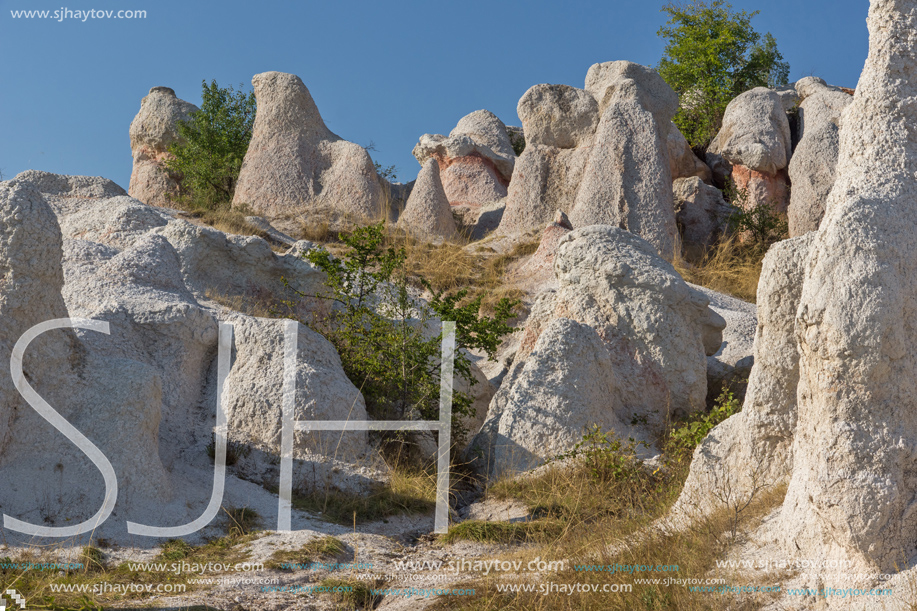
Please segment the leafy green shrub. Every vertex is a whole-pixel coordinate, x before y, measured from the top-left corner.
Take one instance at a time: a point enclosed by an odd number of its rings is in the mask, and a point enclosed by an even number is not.
[[[395,165],[384,167],[377,161],[373,161],[374,168],[378,175],[384,178],[390,182],[394,182],[397,181],[397,169]]]
[[[526,145],[526,141],[521,129],[519,130],[513,129],[515,130],[507,130],[508,135],[514,152],[517,156],[521,155],[525,149]]]
[[[337,259],[324,249],[312,249],[304,257],[327,275],[325,293],[315,296],[292,291],[301,297],[327,299],[336,305],[329,316],[309,322],[336,347],[347,375],[363,394],[369,414],[378,419],[439,419],[439,402],[441,334],[432,335],[427,329],[431,320],[456,321],[455,373],[473,386],[476,382],[471,371],[471,362],[460,348],[481,349],[493,358],[502,337],[514,330],[505,322],[513,317],[517,302],[507,299],[498,301],[492,317],[479,314],[484,295],[468,300],[466,288],[449,295],[436,291],[421,277],[418,283],[431,294],[427,304],[414,296],[405,267],[405,248],[385,247],[384,222],[339,235],[349,252]],[[458,441],[464,434],[459,418],[471,414],[472,400],[467,393],[455,391],[453,397],[453,434]]]
[[[733,207],[733,211],[728,221],[731,230],[743,236],[743,241],[750,241],[751,246],[760,248],[763,253],[773,243],[789,238],[788,220],[786,216],[777,212],[775,202],[760,202],[753,206],[747,205],[748,195],[747,188],[738,189],[730,177],[727,182],[724,192],[725,197]]]
[[[605,483],[634,481],[643,477],[643,469],[635,451],[640,447],[648,447],[647,443],[630,438],[626,442],[618,437],[613,431],[603,433],[599,425],[592,425],[586,432],[582,440],[572,449],[557,458],[579,457],[595,481]]]
[[[741,403],[735,396],[731,389],[724,387],[711,410],[705,413],[698,413],[691,416],[672,430],[666,443],[666,450],[674,460],[679,461],[690,458],[694,450],[714,427],[731,416],[740,412],[742,407]]]
[[[194,113],[187,121],[179,122],[177,126],[180,139],[168,148],[173,157],[166,162],[166,167],[180,179],[180,203],[190,208],[212,209],[227,205],[232,199],[243,160],[252,135],[256,106],[254,92],[244,93],[242,85],[237,92],[232,86],[222,88],[213,80],[209,85],[202,81],[202,103],[199,111]]]
[[[774,37],[769,33],[762,36],[751,26],[751,20],[759,12],[735,11],[726,0],[696,0],[687,4],[668,4],[661,9],[668,14],[668,21],[657,33],[667,41],[664,54],[657,67],[658,72],[679,95],[681,103],[674,121],[693,148],[705,149],[719,130],[726,107],[734,97],[745,91],[759,86],[774,87],[787,84],[789,67],[778,50]]]

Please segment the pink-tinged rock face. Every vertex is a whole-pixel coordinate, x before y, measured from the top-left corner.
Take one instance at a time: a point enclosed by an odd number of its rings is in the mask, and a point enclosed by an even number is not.
[[[732,167],[732,177],[737,190],[746,192],[743,209],[750,210],[762,204],[769,204],[775,212],[783,214],[787,213],[789,202],[789,182],[786,170],[780,170],[774,175],[763,173],[738,164]]]
[[[479,155],[471,155],[454,158],[448,158],[438,155],[434,157],[439,165],[441,179],[445,193],[450,205],[455,206],[463,205],[476,207],[502,199],[507,195],[508,182],[497,172],[493,162]]]

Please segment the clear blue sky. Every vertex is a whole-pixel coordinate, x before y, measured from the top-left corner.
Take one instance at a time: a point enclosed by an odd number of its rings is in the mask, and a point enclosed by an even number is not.
[[[253,74],[273,70],[298,74],[309,88],[329,128],[344,138],[364,145],[375,141],[374,159],[385,165],[396,164],[400,181],[412,180],[420,169],[410,152],[422,133],[448,133],[462,115],[487,108],[508,124],[520,124],[515,111],[520,96],[536,83],[562,83],[582,87],[586,71],[595,62],[624,59],[655,66],[664,46],[655,33],[664,21],[660,1],[513,0],[407,1],[302,0],[293,2],[266,0],[257,2],[189,0],[0,0],[0,169],[7,178],[26,169],[110,177],[127,189],[131,168],[128,127],[151,86],[171,86],[181,98],[199,104],[202,79],[215,79],[221,84],[249,84]],[[735,9],[762,10],[753,23],[759,32],[771,31],[791,69],[791,80],[814,74],[833,84],[854,87],[867,53],[867,0],[735,0]],[[11,10],[32,9],[147,10],[147,19],[33,20],[12,19]]]

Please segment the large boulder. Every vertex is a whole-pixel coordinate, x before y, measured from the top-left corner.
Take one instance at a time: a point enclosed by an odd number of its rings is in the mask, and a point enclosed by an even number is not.
[[[730,102],[726,109],[720,130],[707,149],[707,161],[718,184],[722,186],[731,177],[736,189],[747,193],[744,206],[750,209],[762,204],[772,205],[778,212],[787,212],[789,192],[786,169],[792,154],[792,140],[789,122],[781,98],[774,90],[759,87],[743,93]]]
[[[614,417],[599,423],[640,424],[634,431],[617,428],[617,432],[639,435],[651,442],[659,439],[669,418],[704,410],[706,395],[706,355],[719,351],[725,322],[707,307],[709,301],[702,293],[689,287],[668,262],[661,258],[652,245],[625,230],[608,226],[592,226],[574,230],[560,239],[554,266],[558,288],[539,295],[526,323],[512,367],[495,396],[486,421],[466,456],[473,460],[485,460],[478,467],[494,475],[515,464],[493,463],[494,456],[511,456],[497,453],[496,446],[531,448],[530,442],[523,439],[528,429],[518,425],[508,428],[502,423],[503,414],[514,404],[515,418],[526,418],[524,397],[542,397],[552,405],[567,405],[566,393],[574,391],[556,386],[569,384],[576,389],[580,374],[576,368],[598,358],[618,381],[600,389],[602,381],[592,380],[595,392],[589,391],[590,402],[613,387],[614,396],[584,408],[584,414],[613,413]],[[572,344],[591,346],[594,342],[581,326],[566,323],[552,327],[558,318],[588,326],[604,346],[604,351],[587,347],[578,352]],[[567,441],[582,433],[578,419],[557,439]],[[568,345],[555,337],[565,329],[575,333],[577,339]],[[555,357],[570,358],[581,365],[549,362]],[[548,328],[554,328],[549,340],[540,340]],[[529,366],[528,362],[541,347],[539,358]],[[553,369],[549,381],[538,377]],[[566,416],[556,415],[554,422],[562,422]],[[521,382],[517,399],[511,398]],[[536,389],[538,384],[556,387]]]
[[[530,88],[518,102],[517,113],[522,123],[527,146],[536,144],[564,149],[569,149],[591,145],[599,120],[598,103],[590,92],[565,85],[538,84]]]
[[[279,72],[267,72],[253,76],[252,81],[257,102],[257,109],[252,138],[241,169],[233,200],[233,206],[246,205],[269,220],[286,219],[310,220],[319,217],[338,215],[352,220],[375,219],[383,212],[385,201],[382,185],[368,153],[363,147],[342,139],[327,128],[307,88],[298,76]]]
[[[552,220],[556,210],[569,212],[583,178],[585,168],[590,156],[590,147],[567,149],[528,143],[517,161],[512,181],[509,186],[505,210],[498,229],[501,233],[512,235],[543,227]]]
[[[672,122],[668,131],[667,143],[670,171],[673,181],[680,178],[697,177],[707,184],[712,184],[712,173],[709,167],[694,153],[686,139],[676,125]]]
[[[797,386],[799,379],[799,357],[796,349],[795,326],[796,311],[800,301],[806,259],[813,235],[778,242],[765,256],[758,290],[757,328],[754,340],[754,362],[742,410],[714,428],[695,450],[690,472],[675,510],[690,515],[712,511],[750,500],[763,489],[786,483],[793,468],[793,436],[797,419]]]
[[[444,191],[440,176],[440,168],[436,159],[430,158],[425,163],[417,179],[404,211],[399,219],[398,224],[414,234],[427,239],[450,239],[456,236],[456,227],[449,202]]]
[[[609,62],[592,66],[587,76],[587,90],[596,95],[602,111],[591,152],[570,216],[573,227],[604,224],[625,228],[651,243],[664,258],[671,259],[675,253],[676,226],[667,140],[672,118],[678,106],[678,95],[651,69],[628,62]]]
[[[167,148],[172,144],[179,141],[180,137],[177,127],[178,122],[188,120],[193,113],[199,110],[195,105],[177,98],[173,89],[166,87],[153,87],[141,102],[141,107],[130,126],[130,140],[133,159],[133,167],[128,191],[131,196],[149,205],[166,206],[171,205],[172,198],[178,194],[179,185],[166,169],[164,164],[172,157]]]
[[[224,402],[229,421],[230,441],[245,448],[236,469],[248,478],[256,481],[273,471],[272,458],[280,455],[282,422],[283,385],[278,382],[284,378],[284,321],[254,318],[236,315],[228,318],[233,327],[235,356],[231,371],[224,385]],[[294,419],[298,421],[339,420],[366,421],[367,417],[364,401],[359,391],[344,374],[339,357],[333,346],[323,336],[299,324],[296,366],[296,393]],[[309,456],[332,457],[352,463],[360,461],[369,449],[366,431],[347,432],[327,431],[323,432],[306,432],[296,435],[294,445],[295,473],[307,469]]]
[[[824,214],[826,200],[835,181],[835,169],[838,157],[840,120],[842,112],[853,99],[850,95],[838,89],[828,86],[820,79],[808,77],[797,82],[797,88],[802,99],[798,112],[798,128],[800,139],[789,164],[788,173],[792,185],[788,214],[790,236],[797,236],[817,229]]]
[[[711,246],[726,229],[728,219],[734,210],[727,204],[720,190],[703,182],[700,178],[693,176],[688,178],[680,178],[675,180],[672,185],[676,215],[676,221],[683,243],[699,246]]]
[[[793,452],[793,472],[780,516],[775,525],[775,537],[785,551],[802,557],[851,561],[855,571],[894,572],[917,552],[917,523],[914,518],[917,489],[917,401],[912,384],[917,368],[917,333],[909,321],[917,296],[917,259],[913,239],[917,229],[917,64],[914,52],[917,27],[917,3],[913,0],[873,0],[867,21],[870,34],[870,51],[851,104],[844,113],[835,183],[827,200],[825,216],[812,241],[796,323],[796,336],[801,356],[798,416]]]
[[[625,439],[634,434],[627,422],[619,393],[620,385],[608,347],[593,327],[565,318],[556,318],[545,329],[513,380],[497,425],[497,436],[493,446],[494,476],[528,470],[573,448],[593,426],[599,426],[602,431],[611,431]]]
[[[490,111],[478,110],[462,118],[448,136],[437,134],[423,134],[413,151],[414,156],[423,167],[431,157],[436,160],[439,166],[443,190],[449,203],[456,207],[478,208],[506,197],[516,159],[505,125]]]
[[[671,183],[672,166],[690,161],[679,149],[674,163],[669,153],[671,120],[678,106],[677,96],[652,69],[628,61],[594,64],[587,73],[585,90],[561,85],[537,85],[529,89],[520,101],[517,110],[525,128],[526,147],[516,164],[499,230],[502,234],[513,235],[541,229],[550,222],[557,210],[567,214],[575,227],[607,223],[626,228],[647,239],[670,259],[674,251],[675,227]]]

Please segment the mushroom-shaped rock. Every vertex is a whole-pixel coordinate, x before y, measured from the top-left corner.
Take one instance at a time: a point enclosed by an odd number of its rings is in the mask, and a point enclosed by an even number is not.
[[[130,140],[133,159],[133,168],[128,192],[133,197],[149,205],[164,206],[171,205],[172,198],[177,195],[179,185],[166,169],[164,164],[172,157],[168,150],[170,145],[181,140],[177,124],[190,118],[193,113],[199,110],[195,105],[177,98],[173,89],[166,87],[153,87],[147,96],[142,99],[140,110],[133,120],[130,127]]]

